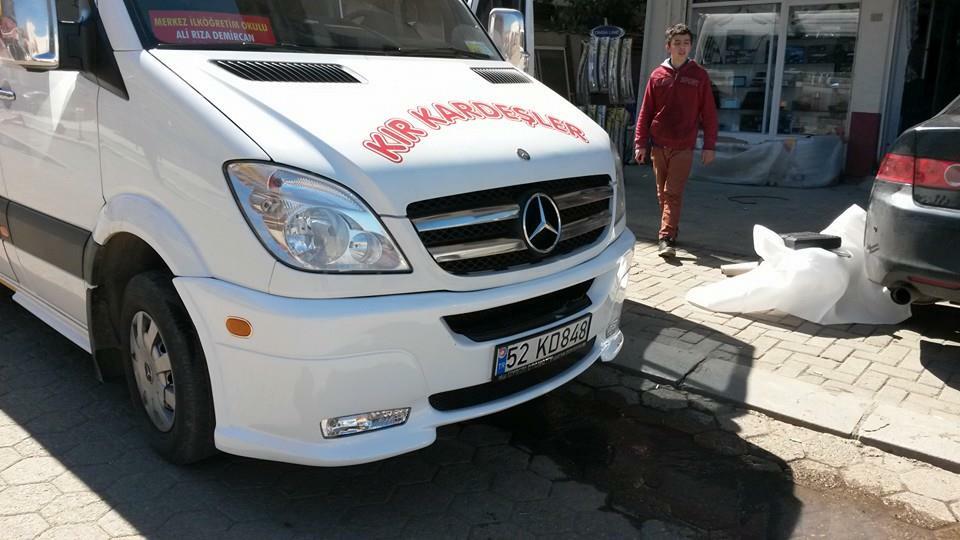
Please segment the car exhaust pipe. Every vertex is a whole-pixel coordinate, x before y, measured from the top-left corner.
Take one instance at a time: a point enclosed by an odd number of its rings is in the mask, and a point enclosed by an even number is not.
[[[890,289],[890,296],[893,302],[899,305],[907,305],[911,304],[915,297],[913,290],[909,287],[903,286],[899,286]]]

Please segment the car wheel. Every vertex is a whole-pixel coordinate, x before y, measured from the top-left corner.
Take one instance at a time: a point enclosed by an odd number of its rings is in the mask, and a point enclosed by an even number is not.
[[[141,413],[151,446],[168,461],[178,464],[186,464],[201,460],[216,452],[213,440],[215,418],[206,361],[194,327],[168,275],[161,272],[147,272],[136,276],[129,282],[124,293],[121,329],[125,354],[124,367],[132,401]]]

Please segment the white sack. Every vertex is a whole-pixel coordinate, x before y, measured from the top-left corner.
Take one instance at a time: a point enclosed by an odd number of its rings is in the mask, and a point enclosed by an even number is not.
[[[726,280],[695,288],[687,293],[687,302],[707,310],[730,313],[745,313],[777,310],[820,324],[896,324],[910,317],[910,307],[895,304],[881,286],[869,281],[865,273],[863,241],[866,212],[854,204],[822,232],[842,237],[841,250],[848,258],[820,248],[795,250],[788,248],[776,233],[759,225],[754,226],[754,244],[756,252],[763,260],[755,270]]]

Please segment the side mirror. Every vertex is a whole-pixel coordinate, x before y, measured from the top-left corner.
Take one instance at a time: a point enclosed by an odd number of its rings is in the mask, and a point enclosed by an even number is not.
[[[5,4],[6,9],[0,16],[0,55],[8,57],[25,68],[42,70],[55,69],[59,66],[58,44],[59,40],[54,0],[13,0]]]
[[[503,8],[495,8],[490,11],[489,20],[487,28],[492,40],[506,59],[516,67],[523,71],[526,70],[529,55],[525,50],[525,23],[523,14],[518,10]]]

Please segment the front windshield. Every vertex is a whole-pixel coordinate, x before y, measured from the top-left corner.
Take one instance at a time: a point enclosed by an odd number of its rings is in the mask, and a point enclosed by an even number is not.
[[[451,57],[498,60],[502,59],[462,0],[128,0],[133,3],[145,33],[159,46],[205,49],[251,50],[258,49],[337,53]]]

